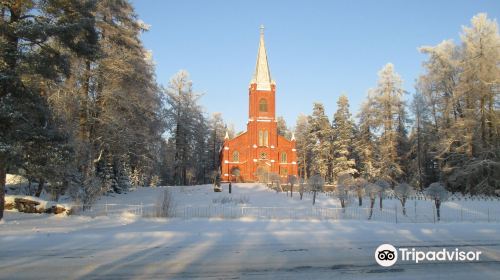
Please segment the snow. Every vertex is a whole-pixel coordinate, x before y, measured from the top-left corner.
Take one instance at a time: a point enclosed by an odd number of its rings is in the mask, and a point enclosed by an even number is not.
[[[149,279],[184,279],[188,278],[237,279],[404,279],[424,278],[429,279],[497,279],[500,268],[500,223],[405,223],[401,224],[350,220],[258,219],[248,217],[237,219],[180,219],[145,218],[125,212],[118,215],[91,217],[83,215],[71,216],[6,212],[4,222],[0,226],[0,279],[38,279],[53,278],[76,279],[128,279],[132,278]],[[484,253],[479,263],[441,263],[397,264],[390,268],[383,268],[377,265],[373,256],[375,248],[382,243],[427,249],[456,248],[463,250],[480,250]],[[154,205],[159,193],[167,189],[171,190],[178,205],[200,206],[214,204],[214,199],[228,196],[226,185],[223,193],[214,193],[209,185],[182,187],[140,188],[131,193],[102,197],[98,204],[112,203]],[[282,193],[277,193],[257,184],[234,184],[232,196],[249,198],[247,204],[260,207],[293,205],[299,207],[311,204],[312,197],[306,196],[302,202],[295,193],[293,199]],[[332,207],[339,205],[338,199],[319,194],[317,204]],[[455,207],[465,201],[450,201],[450,207]],[[384,200],[384,206],[400,202],[395,200]],[[483,201],[466,201],[471,205],[486,203]]]

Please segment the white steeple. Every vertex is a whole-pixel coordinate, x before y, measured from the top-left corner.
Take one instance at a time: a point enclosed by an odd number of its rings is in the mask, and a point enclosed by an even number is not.
[[[227,130],[224,138],[225,139],[229,139],[228,131]]]
[[[264,40],[264,27],[265,26],[261,25],[260,30],[260,40],[258,52],[255,72],[250,83],[251,84],[257,83],[257,90],[271,90],[271,84],[276,84],[271,78],[267,57]]]

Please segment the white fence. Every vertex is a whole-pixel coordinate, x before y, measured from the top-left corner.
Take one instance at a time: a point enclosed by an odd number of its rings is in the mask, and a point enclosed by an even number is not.
[[[289,219],[294,220],[309,219],[332,220],[360,220],[396,223],[425,223],[448,222],[500,222],[500,208],[486,208],[480,209],[440,207],[440,220],[435,207],[412,207],[410,202],[404,214],[400,205],[379,209],[377,205],[374,209],[359,207],[333,208],[323,207],[302,207],[298,208],[288,207],[262,207],[240,206],[229,206],[221,205],[190,207],[177,207],[164,211],[153,205],[145,205],[102,204],[86,208],[78,207],[74,208],[74,214],[94,216],[120,215],[124,213],[129,213],[144,217],[170,217],[187,219],[196,218],[211,218],[234,219],[244,218],[267,219]]]

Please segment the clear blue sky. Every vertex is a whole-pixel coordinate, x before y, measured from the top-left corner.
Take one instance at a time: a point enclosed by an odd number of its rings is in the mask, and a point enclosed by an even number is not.
[[[208,113],[221,112],[226,121],[234,124],[237,131],[245,129],[248,116],[248,85],[254,70],[257,52],[260,23],[265,25],[265,37],[271,74],[277,85],[277,115],[284,116],[289,126],[294,125],[298,113],[310,114],[314,101],[322,101],[331,119],[336,107],[336,101],[342,92],[346,92],[351,104],[351,112],[355,115],[369,88],[376,86],[378,70],[388,62],[392,62],[404,81],[405,89],[413,93],[415,80],[422,72],[422,63],[426,57],[416,50],[421,45],[434,45],[445,39],[453,39],[458,42],[462,25],[468,25],[472,16],[480,12],[486,12],[490,18],[500,19],[500,1],[439,1],[435,0],[395,1],[380,0],[374,1],[198,1],[191,0],[180,1],[132,0],[140,19],[151,25],[151,30],[142,36],[145,47],[153,51],[158,82],[164,86],[179,69],[186,69],[191,75],[195,91],[205,94],[200,101]]]

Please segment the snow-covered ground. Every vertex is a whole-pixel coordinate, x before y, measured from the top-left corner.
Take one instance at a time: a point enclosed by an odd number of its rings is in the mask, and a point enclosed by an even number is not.
[[[0,224],[0,279],[45,279],[49,278],[80,279],[179,279],[193,278],[214,279],[425,279],[497,279],[500,274],[500,224],[476,222],[452,223],[394,223],[359,220],[279,219],[262,219],[249,217],[234,219],[208,218],[174,219],[144,218],[125,212],[116,215],[92,217],[84,215],[69,216],[7,212],[4,222]],[[410,263],[397,263],[389,268],[383,268],[376,263],[374,257],[375,248],[384,243],[426,250],[447,248],[465,250],[482,250],[481,258],[478,262]],[[305,197],[303,201],[270,191],[257,185],[246,184],[234,186],[233,196],[242,198],[246,205],[258,207],[284,206],[310,207],[311,197]],[[226,189],[224,193],[214,193],[209,186],[194,186],[170,188],[178,206],[185,204],[192,207],[220,204],[221,198],[228,196]],[[154,205],[163,188],[143,188],[127,194],[103,197],[97,204],[131,204]],[[337,207],[337,199],[320,196],[318,204],[323,207]],[[485,202],[469,201],[470,205],[480,204],[484,206]],[[386,200],[383,207],[390,207],[391,200]],[[492,208],[495,201],[486,203]]]

